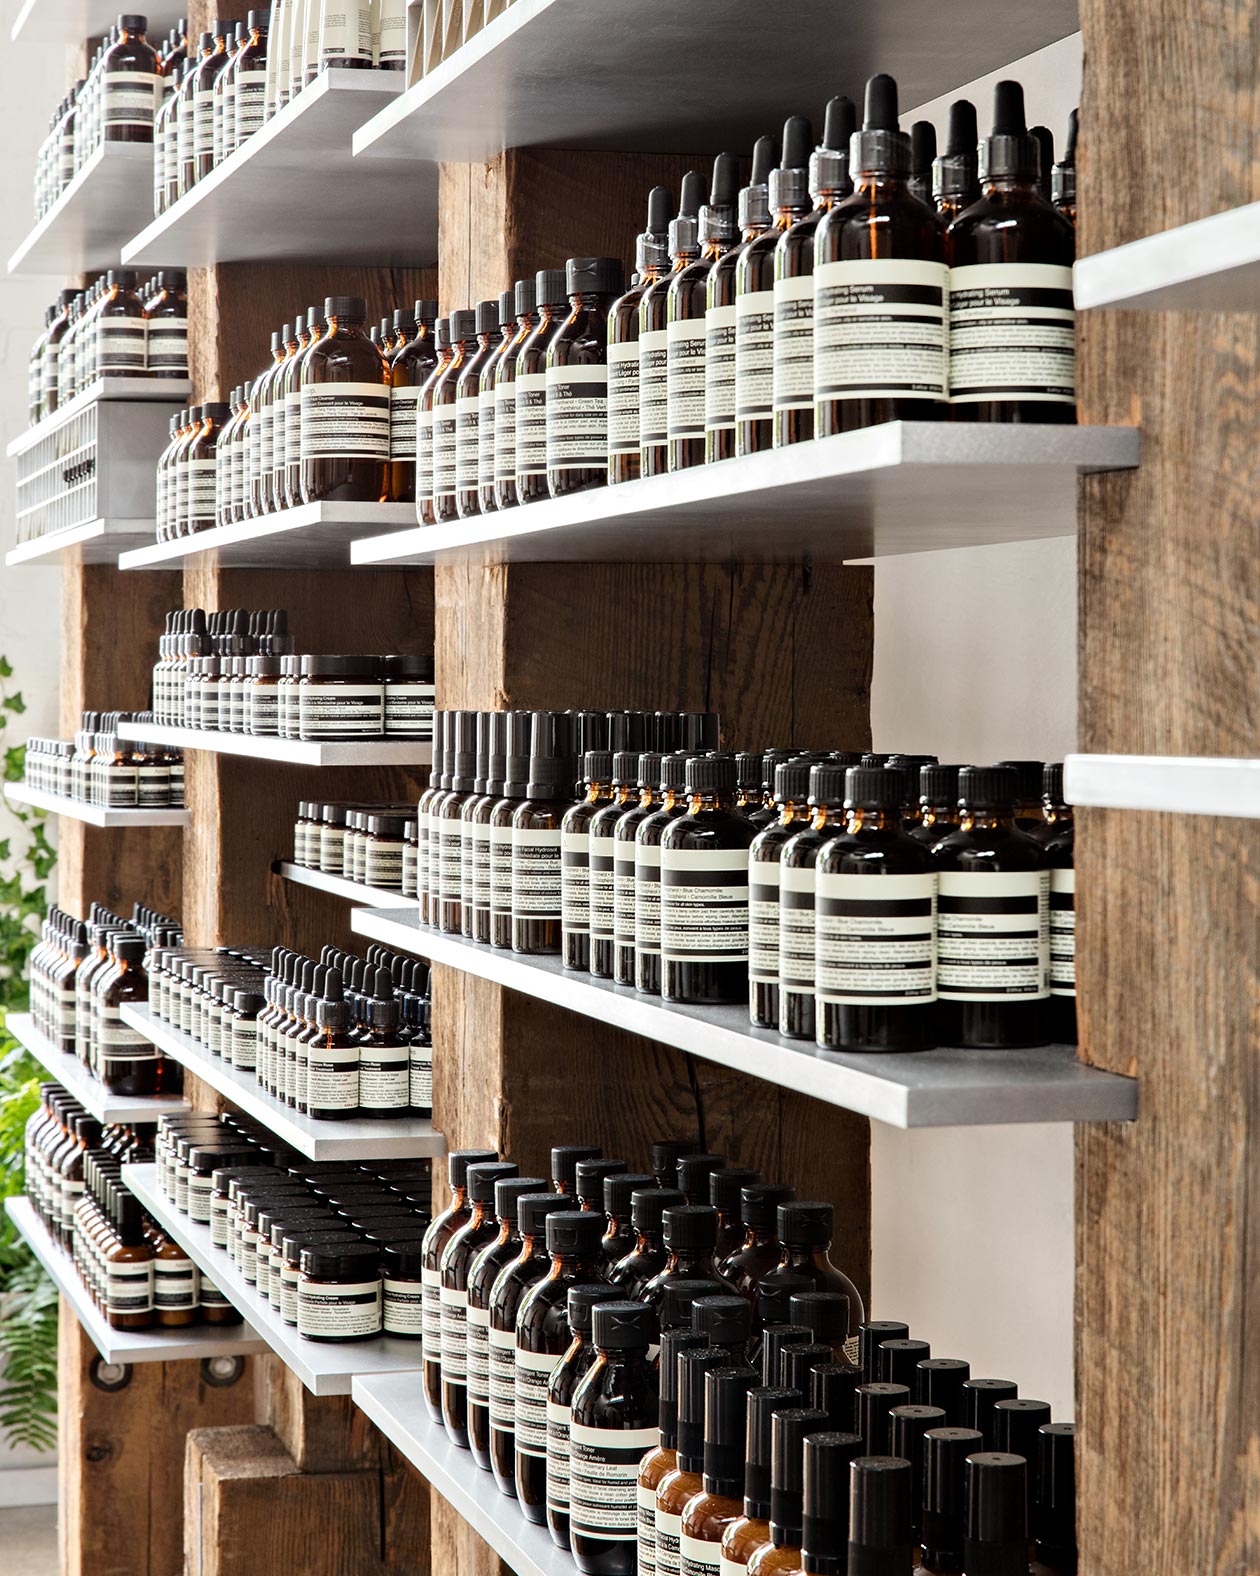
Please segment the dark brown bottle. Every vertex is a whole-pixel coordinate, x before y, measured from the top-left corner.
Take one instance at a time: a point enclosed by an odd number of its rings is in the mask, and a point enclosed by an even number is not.
[[[136,292],[137,275],[133,270],[109,270],[106,275],[106,293],[95,313],[96,369],[100,376],[145,376],[147,372],[146,348],[148,327],[144,309]]]
[[[481,386],[482,375],[497,348],[499,336],[499,302],[495,299],[478,302],[475,308],[475,345],[470,348],[457,382],[456,398],[455,469],[455,505],[458,518],[469,518],[480,512],[480,426],[482,405]]]
[[[741,1189],[740,1220],[743,1232],[743,1242],[720,1263],[720,1269],[742,1295],[752,1298],[763,1279],[779,1265],[782,1253],[777,1227],[777,1206],[794,1200],[795,1190],[789,1185],[754,1182]]]
[[[215,104],[215,83],[220,73],[229,63],[228,37],[234,35],[234,24],[228,20],[215,20],[212,25],[213,47],[198,64],[194,93],[194,181],[200,181],[210,174],[215,165],[214,128]]]
[[[366,304],[361,297],[335,296],[323,302],[328,331],[310,347],[301,372],[301,494],[304,503],[340,501],[383,502],[388,498],[389,422],[390,400],[389,369],[382,351],[370,341],[365,330]]]
[[[615,946],[615,836],[618,822],[637,799],[639,752],[635,750],[614,752],[611,785],[612,795],[609,803],[597,809],[590,822],[589,839],[589,895],[590,973],[597,978],[612,979],[614,974]]]
[[[780,238],[810,211],[806,170],[813,141],[812,127],[806,117],[792,116],[785,122],[780,166],[770,172],[768,198],[771,217],[770,227],[741,250],[736,272],[736,411],[735,453],[742,456],[772,447],[776,312],[776,254]]]
[[[597,812],[612,802],[612,752],[605,750],[587,750],[582,765],[585,787],[583,798],[566,812],[561,823],[562,893],[562,954],[565,967],[585,972],[590,970],[590,825]]]
[[[845,768],[834,761],[823,761],[811,766],[808,802],[812,819],[784,843],[779,862],[779,1031],[786,1036],[801,1039],[816,1038],[816,896],[817,862],[823,848],[844,830]]]
[[[510,343],[506,349],[497,368],[494,393],[495,408],[493,470],[494,504],[497,509],[507,509],[519,503],[516,482],[516,425],[517,391],[516,382],[520,352],[538,325],[535,310],[535,278],[515,281],[514,294],[515,329]]]
[[[608,319],[608,484],[637,479],[640,474],[640,305],[645,295],[656,284],[668,262],[668,231],[673,199],[669,188],[657,185],[649,191],[646,229],[636,239],[636,280],[610,307]]]
[[[669,1256],[663,1240],[663,1216],[667,1209],[685,1204],[685,1196],[681,1191],[658,1186],[653,1188],[643,1187],[633,1191],[630,1206],[630,1222],[635,1235],[634,1247],[607,1273],[610,1283],[622,1289],[628,1297],[638,1300],[650,1282],[665,1269]]]
[[[1050,205],[1039,189],[1040,153],[1037,139],[1026,130],[1022,86],[1007,80],[996,85],[993,130],[980,146],[981,198],[951,223],[946,240],[949,263],[950,410],[955,420],[1064,423],[1075,422],[1075,327],[1072,281],[1075,241],[1073,225]]]
[[[115,965],[97,996],[98,1007],[95,1016],[94,1040],[97,1044],[100,1080],[110,1093],[121,1095],[152,1095],[158,1093],[160,1064],[156,1048],[144,1035],[122,1020],[120,1010],[123,1004],[142,1004],[148,1001],[148,979],[143,966],[146,944],[140,936],[121,936],[114,942],[113,953]]]
[[[639,439],[640,475],[647,476],[663,474],[668,468],[668,316],[670,291],[675,277],[699,256],[698,215],[704,193],[702,174],[692,169],[683,177],[678,214],[670,221],[668,247],[670,269],[643,291],[638,310],[639,386]]]
[[[865,1320],[864,1304],[856,1286],[830,1259],[829,1251],[833,1235],[834,1209],[829,1202],[792,1200],[777,1206],[777,1230],[782,1245],[779,1263],[759,1284],[772,1283],[791,1275],[804,1274],[812,1279],[817,1290],[839,1292],[849,1298],[850,1336],[847,1345],[847,1355],[850,1363],[856,1363],[858,1352],[856,1330]]]
[[[639,827],[655,812],[662,757],[658,752],[644,752],[637,757],[636,797],[626,799],[628,805],[617,821],[613,831],[614,981],[620,985],[634,986],[636,973],[637,834]]]
[[[470,1165],[482,1162],[498,1162],[496,1151],[484,1150],[457,1150],[449,1153],[447,1167],[450,1195],[447,1207],[434,1217],[424,1236],[422,1273],[422,1363],[425,1406],[434,1422],[442,1423],[441,1378],[441,1262],[447,1246],[456,1234],[471,1219],[471,1207],[467,1195],[467,1172]]]
[[[162,78],[158,56],[146,38],[147,19],[142,15],[125,14],[118,17],[118,39],[106,52],[101,62],[101,97],[99,110],[102,140],[106,142],[152,143],[154,119],[161,105]]]
[[[680,751],[660,758],[659,803],[638,827],[635,834],[635,987],[641,992],[659,996],[661,973],[660,882],[660,842],[667,825],[688,813],[685,787],[687,755]]]
[[[1032,1505],[1032,1527],[1034,1542],[1033,1576],[1077,1576],[1078,1556],[1075,1529],[1075,1502],[1074,1425],[1069,1423],[1043,1425],[1038,1432],[1036,1487]]]
[[[567,272],[563,269],[539,270],[535,280],[535,324],[517,356],[515,379],[515,469],[517,501],[522,504],[548,497],[547,416],[547,360],[548,348],[559,326],[566,321],[570,309],[566,294]]]
[[[706,311],[710,272],[738,238],[735,206],[738,188],[739,162],[736,155],[724,152],[715,158],[708,202],[700,206],[698,218],[698,257],[678,271],[670,281],[667,317],[667,402],[668,470],[674,471],[705,463]]]
[[[1062,763],[1047,763],[1045,770],[1048,834],[1043,844],[1050,873],[1049,922],[1051,1013],[1052,1034],[1056,1043],[1077,1043],[1074,849],[1074,821],[1072,809],[1062,801]]]
[[[529,778],[533,713],[521,711],[509,713],[507,723],[507,743],[504,767],[503,795],[492,808],[489,818],[491,876],[490,904],[490,940],[493,947],[507,950],[512,947],[512,828],[515,812],[524,801]]]
[[[635,1193],[655,1186],[655,1178],[649,1173],[640,1173],[624,1170],[604,1176],[602,1204],[606,1225],[601,1241],[601,1274],[609,1278],[617,1267],[635,1251],[639,1236],[632,1219],[633,1197]]]
[[[864,125],[852,140],[854,195],[831,209],[820,222],[815,240],[815,435],[823,436],[893,420],[941,419],[948,414],[946,307],[948,280],[941,221],[907,190],[911,143],[898,126],[896,82],[879,74],[867,82]]]
[[[946,148],[932,163],[932,197],[933,205],[946,227],[980,196],[978,169],[978,130],[975,106],[969,100],[959,99],[950,104]]]
[[[437,364],[435,329],[437,304],[435,300],[423,299],[415,302],[414,328],[390,360],[391,403],[390,408],[390,500],[396,502],[414,502],[416,498],[416,439],[418,403],[424,387]]]
[[[559,497],[608,484],[607,338],[609,308],[624,289],[623,266],[618,258],[570,258],[566,265],[566,288],[571,308],[548,342],[545,365],[547,486],[551,497]]]
[[[113,1224],[116,1238],[103,1252],[106,1290],[105,1299],[105,1316],[110,1329],[137,1330],[149,1328],[154,1322],[153,1295],[154,1288],[153,1249],[146,1239],[144,1214],[138,1199],[120,1188],[115,1195]]]
[[[481,1250],[500,1236],[500,1224],[494,1213],[495,1189],[499,1181],[515,1178],[518,1168],[511,1162],[489,1161],[470,1164],[465,1174],[470,1216],[446,1243],[439,1266],[440,1290],[441,1411],[448,1437],[464,1448],[468,1443],[468,1383],[469,1367],[468,1316],[468,1284],[470,1268]]]
[[[991,1048],[1039,1045],[1049,1041],[1049,873],[1044,850],[1015,825],[1016,772],[1008,767],[964,767],[959,774],[960,826],[932,849],[938,874],[937,939],[938,1044]]]
[[[437,389],[450,365],[453,354],[449,318],[440,317],[435,320],[434,341],[436,359],[421,389],[416,405],[415,470],[415,496],[417,520],[420,525],[436,524],[434,493],[434,400]]]
[[[210,402],[202,407],[202,420],[187,453],[184,464],[188,485],[187,533],[192,534],[214,528],[216,516],[216,452],[221,431],[230,414],[230,408],[226,403]]]
[[[778,812],[776,820],[758,832],[749,850],[749,1016],[755,1026],[777,1030],[779,1025],[780,854],[788,841],[810,823],[808,803],[810,769],[816,758],[805,754],[775,766],[774,797]]]
[[[1078,132],[1079,110],[1074,108],[1069,117],[1067,137],[1062,159],[1054,165],[1051,178],[1051,200],[1056,210],[1075,227],[1076,221],[1076,148]]]
[[[495,492],[495,463],[498,410],[496,392],[500,369],[510,354],[514,360],[513,349],[519,330],[515,309],[515,290],[501,291],[498,300],[498,330],[479,378],[478,467],[477,496],[478,510],[483,513],[494,512],[497,507]],[[514,413],[512,423],[512,441],[514,446]]]
[[[517,806],[512,817],[512,951],[532,955],[558,954],[561,950],[562,888],[561,873],[561,823],[575,796],[576,765],[573,753],[572,717],[561,712],[536,712],[532,714],[531,748],[525,801]]]
[[[966,1505],[966,1457],[984,1449],[983,1436],[977,1431],[966,1427],[947,1426],[930,1430],[924,1437],[925,1454],[921,1517],[922,1569],[926,1576],[961,1576],[963,1570]]]
[[[826,1414],[817,1409],[800,1407],[775,1410],[771,1424],[770,1508],[767,1540],[752,1552],[747,1561],[748,1576],[788,1576],[801,1568],[804,1449],[805,1439],[828,1428]]]
[[[434,912],[433,860],[436,854],[436,913],[437,927],[445,934],[458,935],[462,933],[463,873],[463,807],[474,794],[475,785],[477,712],[462,710],[445,714],[444,726],[449,719],[451,730],[445,753],[446,779],[451,789],[430,811],[430,915]]]
[[[464,823],[464,835],[472,844],[471,902],[464,905],[464,933],[484,945],[491,942],[492,878],[491,816],[503,795],[508,733],[508,713],[492,712],[487,717],[487,750],[483,794],[474,801]]]
[[[435,522],[439,524],[456,520],[458,396],[461,378],[468,363],[477,353],[476,314],[474,309],[459,309],[450,314],[451,359],[437,380],[432,397],[432,509]]]
[[[662,1237],[666,1253],[665,1266],[643,1286],[638,1299],[650,1306],[658,1306],[669,1287],[681,1281],[701,1279],[719,1283],[723,1293],[736,1293],[736,1286],[718,1272],[714,1256],[719,1225],[717,1211],[708,1204],[684,1204],[669,1207],[662,1215]]]
[[[297,502],[300,502],[301,367],[314,340],[322,332],[313,320],[319,314],[298,314],[285,345],[285,354],[273,382],[270,427],[270,479],[264,483],[272,508],[279,509],[291,506],[288,455],[291,447],[296,457]]]
[[[748,1393],[758,1385],[758,1371],[750,1365],[713,1368],[705,1373],[701,1492],[693,1496],[684,1508],[680,1524],[680,1566],[691,1576],[717,1576],[721,1568],[721,1543],[726,1529],[742,1516],[747,1430]]]
[[[569,1484],[572,1401],[578,1386],[598,1355],[591,1338],[593,1309],[600,1303],[619,1300],[620,1295],[614,1287],[601,1284],[577,1284],[568,1289],[567,1316],[570,1340],[563,1355],[552,1371],[547,1388],[546,1520],[553,1542],[567,1552],[570,1547]]]
[[[958,798],[957,785],[960,766],[953,764],[932,763],[919,769],[919,806],[915,824],[908,828],[908,835],[914,840],[922,843],[930,849],[958,826]]]

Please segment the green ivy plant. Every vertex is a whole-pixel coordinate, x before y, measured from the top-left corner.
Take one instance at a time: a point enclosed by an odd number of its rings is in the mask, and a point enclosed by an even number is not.
[[[0,931],[0,1200],[24,1191],[24,1139],[26,1123],[38,1106],[39,1065],[5,1029],[6,1014],[29,1006],[27,963],[48,906],[46,883],[55,864],[55,852],[47,837],[44,812],[5,802],[0,817]],[[0,1438],[46,1453],[56,1447],[56,1377],[58,1299],[56,1289],[5,1213],[0,1213]],[[23,780],[25,746],[4,743],[9,720],[27,710],[21,692],[12,687],[13,668],[0,655],[0,745],[3,749],[4,782]]]

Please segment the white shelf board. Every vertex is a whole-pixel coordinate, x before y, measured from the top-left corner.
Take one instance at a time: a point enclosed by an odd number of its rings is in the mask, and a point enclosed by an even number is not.
[[[5,554],[5,565],[11,567],[33,564],[44,567],[57,567],[62,560],[76,554],[87,564],[116,564],[122,551],[151,540],[155,527],[153,519],[120,520],[99,518],[75,527],[50,533],[17,545]]]
[[[141,230],[121,250],[124,264],[202,266],[231,261],[292,261],[383,266],[416,266],[431,263],[437,256],[437,169],[432,164],[410,171],[403,191],[393,170],[352,166],[351,137],[357,128],[400,95],[403,72],[339,69],[325,72],[172,207]]]
[[[1260,818],[1260,759],[1196,758],[1127,755],[1071,754],[1064,761],[1064,795],[1068,804],[1120,809],[1166,811],[1181,814]]]
[[[354,909],[350,916],[351,929],[363,935],[620,1028],[899,1128],[1125,1120],[1137,1116],[1137,1082],[1080,1064],[1072,1047],[1055,1046],[1005,1051],[940,1048],[917,1054],[865,1054],[829,1052],[750,1026],[746,1006],[680,1007],[564,968],[558,957],[529,958],[432,931],[420,923],[416,906],[386,910]]]
[[[117,0],[21,0],[9,32],[12,43],[43,45],[54,44],[66,45],[78,43],[87,38],[105,35],[118,16]],[[158,41],[177,20],[177,11],[148,12],[148,36],[151,42]]]
[[[420,1360],[419,1343],[389,1338],[340,1344],[309,1341],[299,1336],[295,1327],[285,1325],[276,1311],[248,1284],[223,1250],[212,1245],[208,1226],[191,1222],[185,1214],[181,1214],[159,1189],[155,1165],[123,1165],[122,1180],[166,1230],[242,1314],[270,1349],[295,1373],[308,1390],[317,1395],[350,1395],[352,1378],[361,1375],[392,1376],[418,1368]]]
[[[191,815],[187,809],[108,809],[73,799],[49,794],[22,783],[6,783],[4,789],[5,798],[11,802],[38,808],[61,817],[78,821],[97,828],[187,826]]]
[[[546,1527],[527,1522],[516,1499],[499,1493],[491,1477],[477,1469],[468,1451],[453,1444],[442,1426],[430,1420],[424,1401],[422,1376],[418,1371],[399,1375],[361,1375],[353,1379],[350,1393],[356,1405],[517,1576],[577,1576],[571,1555],[553,1542]]]
[[[9,443],[6,449],[7,457],[12,458],[28,451],[49,435],[68,423],[93,404],[101,402],[167,403],[174,410],[186,405],[192,393],[192,382],[186,378],[166,378],[115,375],[99,378],[44,419],[29,428]]]
[[[152,205],[153,144],[106,143],[99,146],[45,216],[33,228],[8,262],[8,273],[69,275],[118,266],[121,246],[143,220]]]
[[[118,731],[120,737],[167,745],[186,750],[200,750],[302,766],[426,766],[431,763],[432,745],[413,740],[378,740],[327,742],[323,743],[225,733],[133,722],[120,724]]]
[[[1260,202],[1253,202],[1077,260],[1074,270],[1075,303],[1079,309],[1251,312],[1260,310]]]
[[[533,504],[446,525],[418,528],[353,544],[354,564],[422,564],[457,561],[722,561],[729,558],[844,560],[1075,535],[1077,478],[1082,474],[1136,466],[1141,442],[1136,428],[931,422],[897,422]]]
[[[168,569],[194,560],[218,567],[247,568],[278,567],[309,568],[344,568],[349,564],[351,544],[357,538],[395,532],[416,523],[415,505],[391,503],[314,503],[163,542],[154,542],[152,527],[145,542],[124,553],[118,560],[121,570]]]
[[[758,134],[781,130],[785,114],[784,84],[791,83],[790,104],[809,106],[819,115],[830,96],[844,91],[861,105],[865,79],[875,71],[895,69],[903,106],[923,103],[1077,31],[1075,0],[1044,0],[1038,5],[1003,5],[1000,0],[959,0],[945,8],[929,0],[876,0],[838,12],[832,0],[794,0],[786,27],[782,9],[753,0],[643,1],[629,8],[576,0],[518,0],[356,134],[354,152],[415,159],[481,163],[509,147],[543,146],[705,154],[729,148],[747,154]]]
[[[96,1119],[106,1124],[154,1123],[163,1115],[188,1109],[188,1102],[180,1096],[152,1096],[148,1097],[113,1094],[94,1076],[75,1055],[63,1052],[37,1029],[30,1014],[8,1014],[5,1018],[5,1028],[26,1048],[54,1079],[70,1092]]]
[[[397,890],[377,888],[286,861],[276,861],[273,865],[273,872],[294,883],[325,892],[353,903],[380,908],[406,901]]]
[[[445,1139],[426,1119],[329,1121],[310,1118],[289,1108],[267,1094],[251,1072],[239,1070],[210,1054],[194,1039],[155,1017],[147,1006],[123,1004],[122,1019],[141,1032],[168,1055],[308,1158],[317,1161],[387,1159],[444,1155],[446,1148]]]
[[[21,1196],[5,1199],[5,1211],[71,1307],[102,1358],[109,1363],[128,1364],[249,1355],[265,1351],[266,1344],[247,1323],[234,1327],[195,1325],[180,1329],[114,1330],[91,1298],[69,1255],[50,1236],[29,1199]]]

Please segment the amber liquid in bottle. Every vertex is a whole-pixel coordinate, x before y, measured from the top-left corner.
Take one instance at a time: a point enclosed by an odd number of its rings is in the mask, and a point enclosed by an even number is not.
[[[341,296],[325,302],[329,331],[310,347],[302,372],[301,427],[302,498],[305,503],[338,501],[385,502],[388,495],[389,370],[384,355],[363,330],[367,315],[362,300]],[[323,440],[313,428],[313,418],[346,423],[345,433]],[[379,457],[361,457],[368,422]],[[337,385],[357,386],[353,396],[337,396]]]

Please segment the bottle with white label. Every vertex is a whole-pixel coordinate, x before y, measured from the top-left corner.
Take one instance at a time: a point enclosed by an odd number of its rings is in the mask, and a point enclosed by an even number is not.
[[[538,272],[535,278],[535,325],[518,353],[515,372],[514,455],[516,501],[523,504],[550,496],[547,478],[546,364],[548,347],[559,325],[565,321],[570,309],[566,294],[566,269],[546,269]]]
[[[214,528],[216,509],[216,453],[220,434],[231,413],[229,404],[211,401],[202,407],[202,420],[185,457],[184,472],[187,479],[187,514],[185,518],[186,535]]]
[[[575,799],[576,763],[573,751],[572,717],[567,713],[539,711],[532,714],[529,771],[525,800],[512,815],[511,846],[512,891],[511,950],[529,955],[560,954],[561,948],[562,904],[562,819]]]
[[[480,372],[479,383],[478,453],[477,468],[477,512],[485,513],[494,512],[497,507],[495,481],[496,428],[499,411],[496,392],[500,370],[506,360],[514,360],[519,325],[515,314],[515,289],[501,291],[498,300],[499,329],[492,342],[490,354]]]
[[[1050,946],[1049,907],[1050,875],[1044,849],[1015,825],[1016,772],[1010,767],[963,767],[959,774],[960,827],[935,846],[933,855],[938,873],[937,938],[938,1043],[984,1048],[1044,1045],[1050,1038]]]
[[[1069,116],[1067,136],[1062,158],[1054,165],[1051,176],[1051,200],[1056,210],[1074,227],[1076,223],[1076,151],[1078,133],[1079,111],[1074,107]]]
[[[224,125],[225,152],[233,151],[261,129],[265,121],[269,12],[256,10],[248,12],[243,47],[236,60],[231,131]]]
[[[660,843],[667,825],[690,812],[685,790],[687,752],[677,751],[661,757],[656,807],[635,830],[634,944],[636,989],[646,994],[659,995],[661,972],[660,887]]]
[[[431,402],[432,452],[432,512],[436,524],[456,520],[458,396],[461,377],[468,362],[478,351],[475,310],[460,309],[451,313],[449,320],[450,358],[435,384]]]
[[[801,755],[775,766],[773,798],[778,811],[776,820],[758,833],[749,851],[749,1021],[757,1027],[779,1029],[780,861],[784,845],[810,822],[807,800],[813,755]]]
[[[95,331],[95,371],[100,376],[145,376],[147,369],[147,322],[142,304],[136,292],[136,273],[131,269],[109,270],[106,276],[106,293],[96,314]]]
[[[215,78],[213,112],[213,152],[212,167],[216,167],[235,149],[236,123],[235,106],[238,64],[248,39],[248,33],[245,21],[238,20],[231,24],[227,42],[227,62]]]
[[[758,1386],[759,1374],[751,1365],[709,1369],[704,1376],[704,1413],[702,1490],[688,1501],[680,1522],[680,1569],[684,1576],[720,1576],[722,1536],[730,1525],[742,1516],[749,1391]],[[739,1298],[740,1305],[747,1311],[748,1305]]]
[[[852,140],[853,195],[827,212],[816,230],[814,268],[814,366],[815,436],[823,436],[894,420],[928,420],[946,417],[948,273],[941,220],[907,190],[911,143],[898,124],[896,82],[879,74],[867,82],[864,125]]]
[[[492,471],[495,509],[507,509],[517,504],[516,475],[516,423],[518,363],[521,351],[534,332],[538,321],[535,311],[535,278],[515,281],[513,289],[513,307],[515,318],[515,332],[498,365],[495,376]]]
[[[153,1299],[154,1286],[153,1249],[146,1237],[146,1220],[139,1199],[120,1189],[114,1196],[113,1218],[114,1240],[104,1249],[105,1319],[111,1329],[138,1330],[150,1327],[154,1322]]]
[[[206,177],[214,167],[214,139],[216,98],[215,85],[220,74],[229,64],[228,37],[236,32],[234,23],[228,20],[217,20],[212,23],[211,31],[212,45],[203,55],[197,67],[193,93],[193,122],[191,178],[187,180],[188,187]]]
[[[561,825],[562,956],[565,967],[585,973],[590,970],[590,827],[595,813],[612,802],[612,752],[604,750],[587,750],[583,758],[584,797],[565,813]]]
[[[668,236],[669,272],[663,273],[643,292],[638,309],[638,379],[640,476],[664,474],[668,468],[668,326],[669,294],[674,278],[699,257],[698,213],[704,197],[704,180],[700,171],[690,170],[683,177],[678,213],[670,222]]]
[[[148,999],[148,977],[142,964],[147,946],[139,935],[121,935],[113,945],[113,966],[100,974],[94,983],[93,1042],[99,1048],[99,1079],[111,1093],[122,1095],[151,1095],[159,1093],[163,1065],[154,1046],[144,1035],[121,1019],[120,1008],[125,1003],[145,1003]]]
[[[981,198],[951,224],[946,240],[949,263],[949,395],[953,420],[1075,423],[1075,323],[1072,279],[1076,237],[1071,222],[1045,199],[1039,187],[1041,156],[1037,139],[1026,129],[1022,86],[1003,80],[995,88],[993,129],[980,148]]]
[[[609,485],[635,479],[640,475],[640,304],[668,263],[668,229],[673,200],[669,187],[655,186],[649,192],[646,230],[636,237],[636,277],[626,291],[611,306],[608,319],[608,477]]]
[[[475,786],[482,790],[464,807],[463,832],[466,853],[467,891],[463,898],[462,926],[464,935],[484,945],[491,942],[492,874],[491,817],[503,794],[505,777],[508,728],[508,714],[500,710],[482,715],[485,741],[484,774],[480,750],[482,729],[479,723],[478,777]]]
[[[418,403],[425,386],[437,363],[435,336],[436,300],[417,300],[412,317],[396,313],[394,318],[407,337],[390,358],[390,499],[395,502],[416,502],[416,438]]]
[[[578,1385],[596,1359],[597,1353],[591,1338],[593,1308],[600,1303],[618,1300],[621,1295],[616,1288],[602,1283],[570,1285],[567,1296],[567,1320],[570,1338],[563,1354],[552,1371],[547,1385],[546,1404],[547,1413],[546,1520],[553,1541],[566,1552],[570,1547],[569,1484],[572,1400]]]
[[[566,287],[570,308],[548,343],[545,366],[545,397],[546,472],[549,495],[555,498],[604,486],[608,480],[608,316],[611,305],[624,291],[624,271],[620,259],[606,257],[570,258],[566,265]]]
[[[774,263],[773,445],[779,447],[813,437],[813,273],[815,233],[824,214],[850,194],[849,145],[857,121],[853,104],[845,95],[828,101],[822,144],[811,153],[806,184],[814,208],[779,236]],[[781,169],[776,174],[772,208],[787,196],[799,199],[798,187],[804,171]]]
[[[454,501],[458,518],[468,518],[480,513],[480,456],[481,378],[497,347],[499,334],[499,305],[497,299],[478,302],[474,311],[475,341],[470,347],[457,379],[455,401],[455,478]]]
[[[1055,1043],[1077,1043],[1075,948],[1074,818],[1072,808],[1062,800],[1063,763],[1047,763],[1045,767],[1045,790],[1047,835],[1043,840],[1050,877],[1049,905],[1051,1018]]]
[[[450,1197],[446,1208],[434,1217],[424,1237],[422,1277],[423,1299],[422,1339],[422,1375],[425,1405],[433,1422],[442,1423],[441,1382],[441,1263],[446,1249],[457,1233],[471,1218],[472,1211],[467,1192],[467,1173],[470,1165],[482,1162],[498,1162],[497,1152],[492,1150],[464,1149],[448,1153],[447,1169]]]
[[[349,0],[349,5],[334,0],[307,0],[305,6],[299,1],[295,28],[305,30],[306,6],[318,12],[319,20],[317,70],[323,71],[333,67],[371,70],[374,63],[371,7],[370,0]],[[295,95],[304,85],[304,79],[292,82],[291,91]]]
[[[271,493],[272,465],[273,403],[276,381],[286,360],[286,346],[292,335],[292,325],[286,324],[281,330],[272,334],[270,345],[272,362],[258,378],[251,395],[252,416],[248,429],[246,468],[247,472],[248,498],[247,512],[251,518],[265,515],[275,506]]]
[[[901,829],[906,780],[900,769],[853,767],[846,774],[843,830],[818,852],[816,867],[816,1028],[818,1044],[839,1051],[924,1051],[934,1044],[936,877],[929,852]]]
[[[958,99],[949,108],[946,147],[932,162],[932,203],[946,227],[979,197],[978,160],[979,139],[976,108],[968,99]]]
[[[300,488],[300,430],[301,408],[300,373],[304,358],[315,337],[306,313],[299,313],[287,328],[282,360],[273,377],[270,401],[268,461],[270,473],[262,479],[264,497],[270,511],[287,507],[287,455],[289,447],[296,447],[298,458],[298,483]],[[296,443],[291,445],[289,428],[296,427]]]
[[[438,386],[450,365],[453,354],[449,318],[438,317],[434,325],[434,349],[436,358],[415,400],[416,422],[414,441],[414,492],[417,520],[420,525],[435,525],[433,486],[434,472],[433,428],[433,404]],[[408,460],[406,438],[400,436],[398,451],[404,465]]]
[[[146,38],[147,19],[142,15],[125,14],[118,17],[118,38],[105,52],[99,69],[101,137],[105,142],[152,143],[154,119],[160,106],[162,81],[158,56]]]
[[[589,829],[589,903],[590,973],[597,978],[611,979],[614,974],[615,937],[615,834],[620,818],[638,800],[638,747],[616,751],[613,756],[610,802],[599,808],[591,819]],[[633,927],[631,909],[631,935]]]
[[[771,448],[774,380],[775,312],[775,259],[780,237],[810,211],[807,169],[813,138],[811,123],[803,116],[790,116],[785,123],[779,165],[770,172],[767,199],[771,217],[768,228],[741,251],[736,271],[735,314],[735,451],[738,456]]]
[[[369,340],[365,329],[366,305],[362,298],[335,295],[323,303],[329,329],[309,350],[301,370],[301,489],[303,502],[341,501],[382,502],[387,499],[390,428],[390,374],[383,352]]]
[[[512,829],[515,812],[525,799],[529,774],[532,713],[521,711],[508,713],[502,796],[494,805],[489,816],[490,896],[490,941],[492,946],[506,950],[512,948]]]
[[[682,1515],[691,1499],[703,1491],[704,1384],[707,1373],[736,1364],[736,1356],[727,1348],[706,1345],[701,1335],[695,1345],[682,1343],[670,1332],[662,1333],[662,1353],[671,1355],[676,1371],[676,1454],[674,1466],[657,1477],[654,1499],[653,1560],[656,1576],[680,1576]],[[659,1449],[641,1463],[642,1476],[656,1475],[648,1470],[665,1452],[663,1432]]]
[[[445,933],[459,936],[462,932],[464,837],[463,808],[474,795],[475,784],[477,712],[461,710],[447,713],[443,724],[449,728],[444,751],[445,778],[449,791],[429,812],[430,878],[430,912],[437,927]]]
[[[626,807],[617,820],[613,832],[613,977],[616,983],[634,987],[636,974],[637,831],[659,806],[658,792],[662,755],[656,751],[638,754],[634,777],[634,793],[627,795]]]

